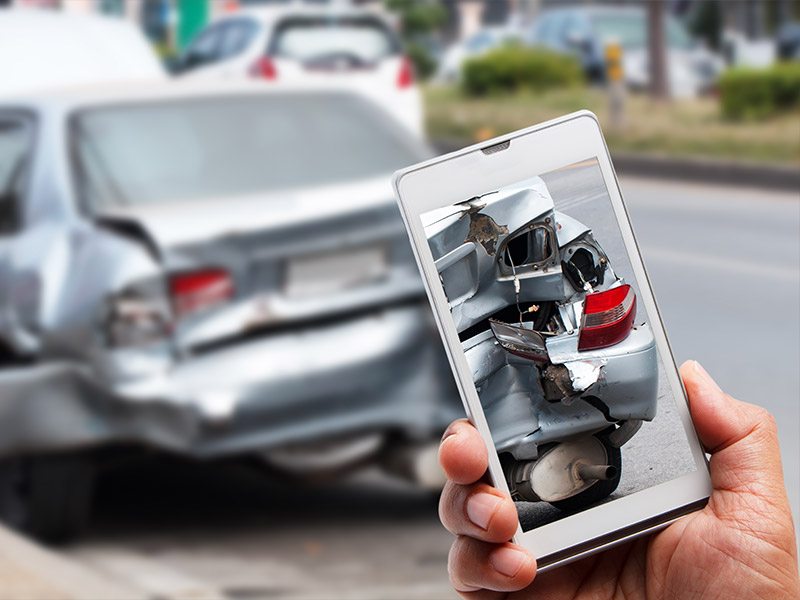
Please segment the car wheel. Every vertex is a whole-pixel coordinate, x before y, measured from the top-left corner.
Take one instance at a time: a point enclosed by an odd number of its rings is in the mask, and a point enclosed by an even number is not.
[[[611,427],[594,435],[601,442],[605,451],[607,460],[606,464],[615,467],[616,473],[614,477],[606,480],[598,480],[588,488],[576,495],[565,499],[551,502],[554,507],[564,511],[580,510],[607,497],[615,491],[621,479],[622,467],[621,450],[610,443],[608,436],[615,429]]]
[[[47,542],[60,543],[70,541],[79,535],[86,526],[91,509],[95,469],[88,457],[78,454],[13,458],[0,461],[0,518],[10,527]]]

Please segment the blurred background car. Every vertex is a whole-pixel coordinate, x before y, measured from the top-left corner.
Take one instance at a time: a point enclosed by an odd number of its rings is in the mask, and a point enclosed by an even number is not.
[[[777,32],[776,37],[777,55],[780,59],[787,60],[800,60],[800,23],[794,22],[784,23]]]
[[[493,49],[505,44],[521,42],[522,37],[520,32],[514,28],[503,26],[498,27],[484,27],[465,39],[451,44],[442,56],[436,76],[436,80],[451,83],[456,82],[460,79],[463,62],[475,56],[480,56]]]
[[[39,87],[54,87],[59,85],[165,79],[167,75],[159,59],[141,30],[130,23],[117,19],[91,14],[61,14],[30,10],[0,10],[0,38],[2,45],[0,56],[0,96]]]
[[[394,169],[429,157],[428,147],[391,120],[379,106],[342,88],[245,85],[220,91],[217,84],[168,84],[33,95],[0,102],[0,315],[0,342],[8,369],[0,372],[0,456],[0,517],[16,526],[50,540],[72,537],[87,518],[91,496],[87,482],[110,446],[150,448],[198,459],[249,457],[302,478],[338,474],[382,452],[386,466],[435,488],[443,483],[434,457],[443,427],[462,412],[428,313],[420,278],[388,180]]]
[[[647,40],[648,31],[647,16],[642,6],[577,6],[570,8],[544,10],[531,27],[527,42],[577,56],[590,81],[603,82],[606,77],[605,47],[612,42],[620,44],[623,50],[623,71],[626,84],[633,89],[644,90],[650,86],[650,75]],[[712,88],[723,67],[722,59],[694,41],[679,21],[667,14],[664,19],[669,84],[673,94],[682,97],[706,93]]]
[[[245,10],[217,19],[199,33],[177,61],[176,69],[183,77],[254,77],[270,81],[277,85],[300,81],[337,80],[376,98],[399,120],[418,135],[422,135],[422,103],[411,62],[403,52],[402,44],[386,19],[372,11],[345,6],[308,6],[301,3],[269,8]]]
[[[740,31],[729,29],[722,31],[721,42],[721,50],[728,67],[744,67],[767,68],[775,62],[777,57],[777,49],[776,40],[770,39],[752,39]]]

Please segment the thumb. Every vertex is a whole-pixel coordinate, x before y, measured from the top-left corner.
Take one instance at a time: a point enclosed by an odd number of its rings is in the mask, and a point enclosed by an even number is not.
[[[726,490],[758,494],[765,498],[786,498],[775,421],[765,409],[739,401],[724,393],[705,370],[695,361],[688,361],[681,366],[681,374],[687,391],[691,413],[698,436],[708,452],[712,455],[710,463],[712,482],[715,490]]]
[[[793,590],[797,585],[797,549],[793,532],[791,510],[784,485],[775,420],[765,409],[736,400],[724,393],[697,362],[689,361],[681,365],[681,372],[688,395],[691,413],[699,438],[711,455],[709,466],[713,490],[707,509],[728,526],[746,534],[738,543],[749,545],[761,564],[775,566]]]
[[[699,437],[708,452],[714,454],[742,440],[765,418],[772,418],[764,411],[760,416],[754,413],[763,410],[736,400],[725,394],[700,364],[695,361],[688,361],[682,365],[680,370],[687,392],[693,421]]]

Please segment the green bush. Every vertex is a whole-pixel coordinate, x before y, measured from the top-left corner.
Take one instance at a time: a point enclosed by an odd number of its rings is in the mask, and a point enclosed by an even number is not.
[[[762,119],[791,108],[800,108],[800,63],[781,63],[766,69],[746,68],[735,68],[724,72],[719,81],[720,102],[723,114],[733,120]]]
[[[572,86],[583,82],[583,72],[577,60],[571,56],[550,51],[546,49],[516,45],[507,45],[495,49],[481,56],[464,61],[462,74],[462,84],[466,92],[471,95],[483,95],[489,93],[527,89],[541,91],[552,88]]]
[[[422,80],[426,80],[435,72],[437,65],[435,60],[425,46],[418,42],[411,41],[407,44],[406,49],[408,55],[413,64],[416,77]]]

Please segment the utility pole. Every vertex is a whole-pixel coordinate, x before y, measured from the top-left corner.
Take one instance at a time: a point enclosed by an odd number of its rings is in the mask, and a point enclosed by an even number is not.
[[[650,69],[650,94],[656,100],[669,100],[669,89],[667,75],[667,71],[664,17],[664,0],[651,0],[647,2],[648,18],[649,61]]]
[[[605,48],[606,72],[607,86],[609,101],[609,112],[611,128],[615,133],[621,132],[624,127],[625,95],[626,94],[622,61],[623,48],[619,42],[609,42]]]

